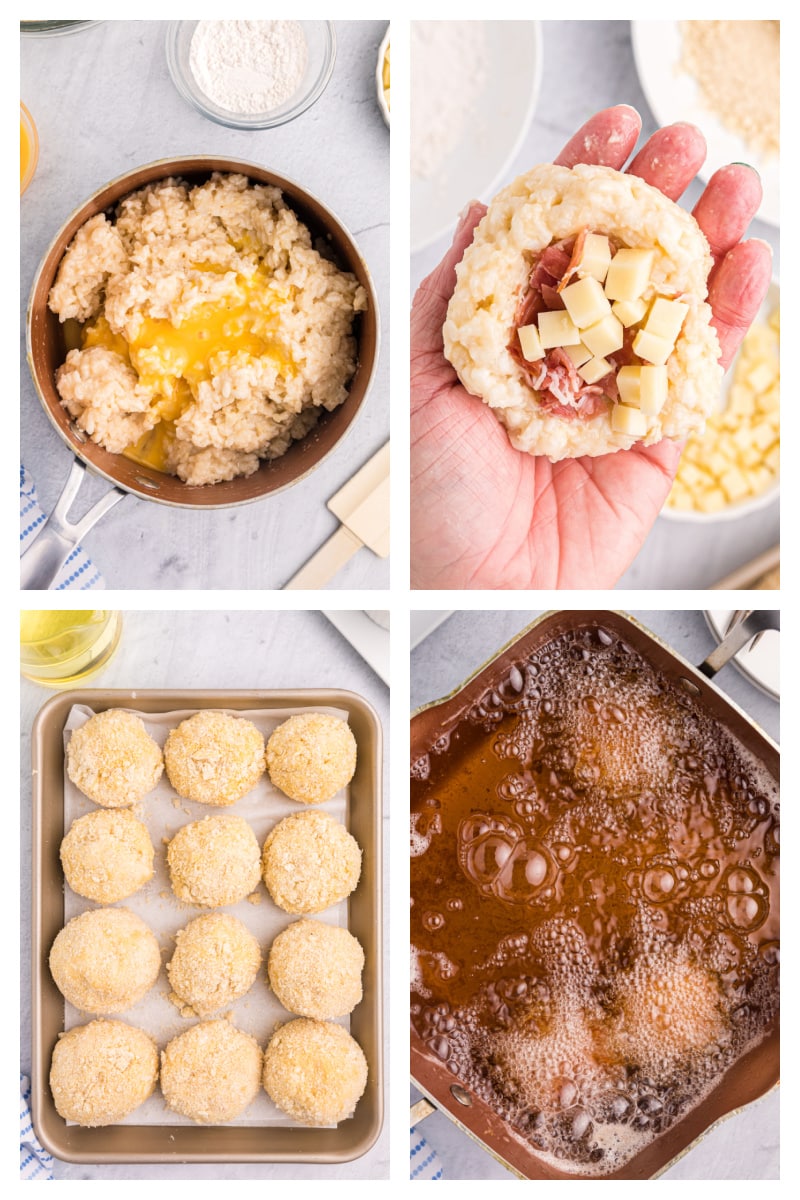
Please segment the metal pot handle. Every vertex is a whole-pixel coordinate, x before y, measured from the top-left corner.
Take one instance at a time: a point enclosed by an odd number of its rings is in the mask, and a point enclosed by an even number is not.
[[[87,532],[112,508],[128,494],[119,488],[111,488],[76,524],[68,521],[68,513],[77,496],[86,474],[86,467],[75,458],[68,478],[56,505],[36,538],[20,557],[21,589],[49,589],[53,585],[61,567]]]
[[[753,638],[767,629],[780,629],[780,612],[771,610],[755,610],[746,613],[740,621],[736,624],[698,668],[700,672],[708,678],[713,678],[719,670],[723,667]]]
[[[437,1111],[436,1107],[428,1100],[424,1097],[411,1106],[410,1111],[410,1128],[412,1128]]]

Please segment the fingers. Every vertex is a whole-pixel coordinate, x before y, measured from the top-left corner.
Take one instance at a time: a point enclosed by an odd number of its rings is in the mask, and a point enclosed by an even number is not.
[[[440,263],[420,284],[412,304],[411,335],[411,355],[424,354],[434,351],[442,353],[442,326],[445,320],[447,307],[456,283],[455,269],[473,238],[475,228],[486,212],[486,207],[478,201],[472,201],[462,216],[456,229],[452,245]]]
[[[690,184],[706,157],[706,143],[701,131],[689,123],[677,123],[659,129],[648,140],[628,167],[628,172],[637,176],[658,189],[675,202]]]
[[[713,174],[693,211],[694,216],[708,240],[715,263],[738,243],[758,209],[762,198],[762,188],[758,173],[751,167],[741,164],[733,164],[721,168]]]
[[[721,351],[720,360],[724,368],[728,367],[744,335],[757,314],[770,283],[772,270],[772,254],[769,245],[759,239],[752,239],[734,246],[719,263],[710,277],[708,301],[713,311],[712,322],[718,334]]]
[[[579,163],[608,166],[620,170],[635,147],[641,128],[641,119],[636,110],[627,105],[618,105],[596,113],[572,137],[555,160],[556,165],[572,167]]]

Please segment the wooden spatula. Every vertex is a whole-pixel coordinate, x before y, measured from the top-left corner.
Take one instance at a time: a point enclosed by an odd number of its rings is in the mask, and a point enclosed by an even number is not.
[[[284,590],[323,588],[356,552],[365,546],[384,559],[389,553],[389,445],[388,442],[328,501],[328,507],[341,522],[340,527],[285,586]]]

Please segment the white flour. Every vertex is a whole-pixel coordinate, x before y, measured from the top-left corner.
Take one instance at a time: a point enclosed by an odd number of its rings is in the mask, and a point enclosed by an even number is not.
[[[488,80],[489,57],[484,21],[414,21],[411,26],[411,171],[416,177],[425,179],[442,173],[442,163],[471,127],[473,132],[480,123],[479,100]]]
[[[301,25],[293,21],[199,21],[193,35],[190,48],[190,66],[198,87],[214,103],[232,113],[247,115],[271,111],[289,99],[298,88],[305,72],[308,57],[306,40]]]

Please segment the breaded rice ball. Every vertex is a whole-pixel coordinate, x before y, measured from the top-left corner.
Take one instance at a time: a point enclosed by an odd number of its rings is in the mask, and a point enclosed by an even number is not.
[[[241,1114],[257,1095],[260,1087],[263,1056],[256,1039],[239,1030],[223,1018],[197,1024],[171,1040],[161,1055],[161,1086],[164,1098],[169,1108],[202,1124],[216,1124],[233,1120]]]
[[[89,1127],[105,1126],[119,1122],[135,1110],[153,1093],[158,1075],[158,1052],[155,1042],[147,1033],[122,1021],[97,1019],[61,1035],[54,1048],[50,1074],[50,1086],[56,1110],[64,1119]]]
[[[103,908],[87,911],[74,918],[57,934],[50,952],[49,965],[54,981],[68,1002],[83,1011],[91,1013],[117,1013],[132,1007],[148,992],[155,982],[161,966],[161,955],[156,937],[142,919],[125,908]]]
[[[93,802],[107,808],[125,807],[140,802],[157,784],[163,772],[162,750],[147,732],[140,718],[125,710],[111,709],[93,715],[86,723],[73,731],[66,749],[67,772],[71,781]]]
[[[172,959],[167,965],[167,972],[174,996],[170,998],[182,1007],[182,1015],[207,1017],[246,994],[256,979],[262,958],[258,942],[239,919],[229,914],[214,912],[197,917],[176,934],[176,945]]]
[[[164,752],[167,775],[172,786],[183,798],[214,806],[229,806],[245,796],[258,782],[265,770],[264,739],[260,732],[250,721],[219,711],[200,711],[169,732],[165,745]]]
[[[327,813],[312,811],[299,813],[285,818],[274,827],[264,843],[262,865],[264,882],[274,902],[287,913],[300,914],[320,912],[346,898],[358,884],[361,867],[361,848],[344,826]]]
[[[295,1120],[305,1125],[322,1126],[334,1125],[353,1115],[357,1103],[366,1088],[368,1070],[366,1060],[360,1046],[341,1025],[299,1017],[277,1030],[270,1041],[264,1055],[263,1086],[273,1102]]]
[[[292,716],[275,729],[267,743],[267,766],[272,783],[293,800],[306,804],[318,804],[329,800],[350,782],[355,771],[357,750],[354,737],[346,721],[329,715],[311,713]]]
[[[260,877],[260,858],[258,842],[251,828],[243,818],[231,815],[219,815],[192,822],[180,828],[168,845],[167,858],[173,891],[179,900],[206,907],[219,907],[236,903],[246,898],[258,885]]]
[[[323,1020],[345,1015],[351,1012],[363,997],[361,975],[364,964],[364,952],[358,940],[346,929],[311,920],[299,920],[280,932],[273,942],[268,961],[268,974],[271,987],[281,1004],[290,1011],[299,1015]]]
[[[147,827],[127,809],[116,810],[98,809],[76,819],[61,844],[60,857],[67,884],[79,895],[102,904],[112,904],[133,895],[153,877],[154,848]]]

